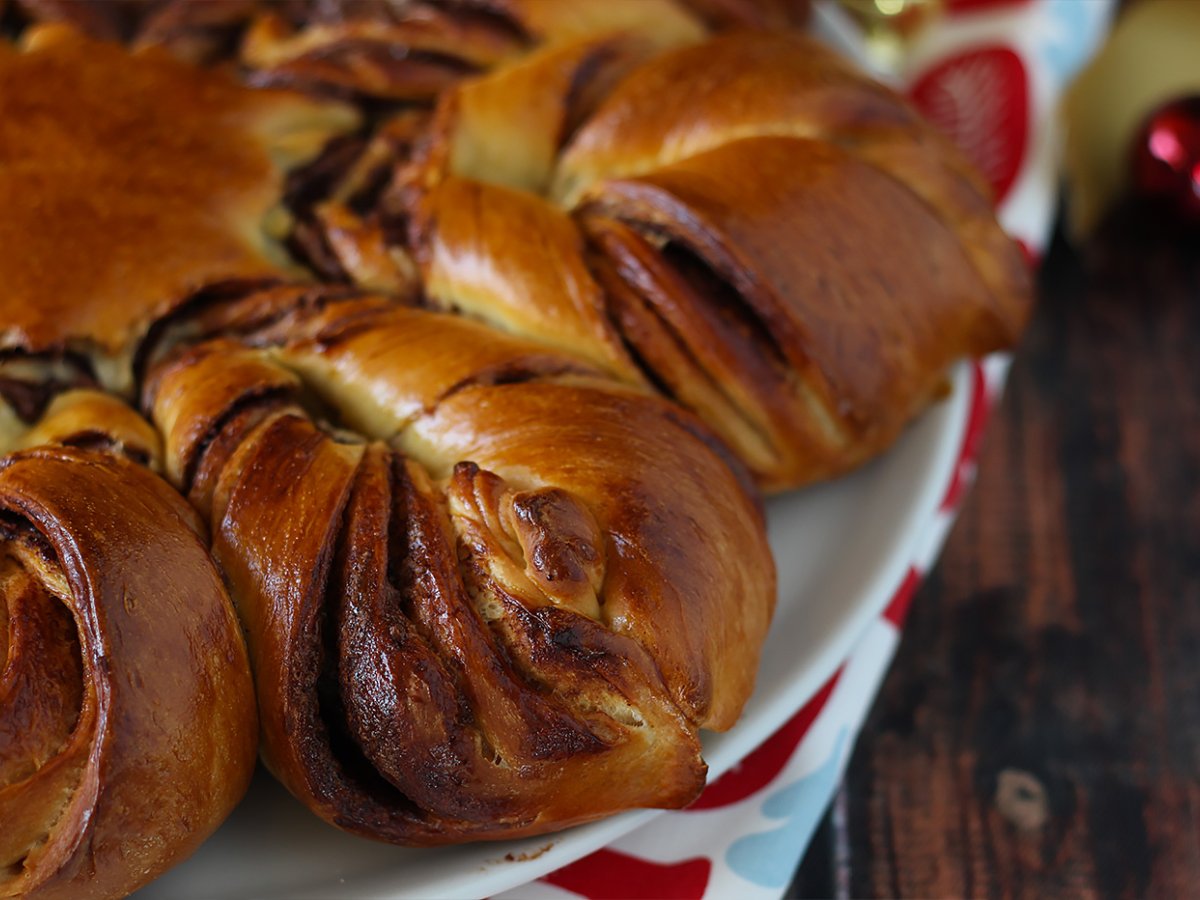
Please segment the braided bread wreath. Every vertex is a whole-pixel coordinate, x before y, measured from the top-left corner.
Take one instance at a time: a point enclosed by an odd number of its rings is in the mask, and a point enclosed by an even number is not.
[[[882,451],[943,388],[950,363],[1010,345],[1028,312],[1027,272],[995,222],[980,178],[900,100],[794,30],[801,4],[718,0],[417,0],[387,4],[74,3],[22,0],[0,11],[0,173],[0,550],[0,895],[119,896],[150,880],[205,839],[243,794],[253,766],[256,705],[261,759],[286,787],[325,821],[365,837],[415,846],[536,834],[639,806],[684,806],[705,783],[697,731],[731,727],[750,691],[776,588],[757,490],[780,491],[841,474]]]

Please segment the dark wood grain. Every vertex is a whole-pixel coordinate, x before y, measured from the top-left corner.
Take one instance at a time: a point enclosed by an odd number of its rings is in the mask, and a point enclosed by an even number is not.
[[[1200,895],[1200,240],[1171,234],[1138,213],[1127,213],[1079,254],[1058,239],[1042,272],[1040,306],[1012,371],[1006,395],[989,427],[976,486],[936,568],[916,599],[897,658],[855,751],[840,799],[843,815],[826,818],[788,896],[923,897],[1180,897]]]

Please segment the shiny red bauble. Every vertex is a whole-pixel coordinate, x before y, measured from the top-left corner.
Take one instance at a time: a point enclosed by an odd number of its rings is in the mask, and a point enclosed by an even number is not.
[[[1152,113],[1139,131],[1132,148],[1131,179],[1132,189],[1138,196],[1161,202],[1182,218],[1192,223],[1200,223],[1200,96],[1189,96],[1161,106]]]

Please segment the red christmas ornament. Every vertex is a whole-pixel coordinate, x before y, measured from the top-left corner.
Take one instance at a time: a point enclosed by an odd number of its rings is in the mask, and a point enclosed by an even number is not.
[[[1200,96],[1191,96],[1168,103],[1154,111],[1140,130],[1133,146],[1131,178],[1134,191],[1140,196],[1164,202],[1169,208],[1188,221],[1200,223]]]

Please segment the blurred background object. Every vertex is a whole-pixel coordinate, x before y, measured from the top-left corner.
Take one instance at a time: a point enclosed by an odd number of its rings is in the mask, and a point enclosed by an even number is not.
[[[900,66],[904,58],[907,42],[922,28],[935,20],[945,12],[945,0],[841,0],[842,5],[863,30],[864,44],[866,51],[877,65],[886,70],[894,70]]]
[[[1132,196],[1152,201],[1157,210],[1183,224],[1200,222],[1200,3],[1190,0],[1142,0],[1127,5],[1103,48],[1077,78],[1063,99],[1063,114],[1066,136],[1064,159],[1069,235],[1080,240],[1093,232],[1113,205]]]
[[[1180,100],[1170,101],[1152,112],[1133,140],[1130,182],[1134,193],[1163,203],[1166,209],[1188,223],[1200,222],[1200,94],[1193,94]]]

